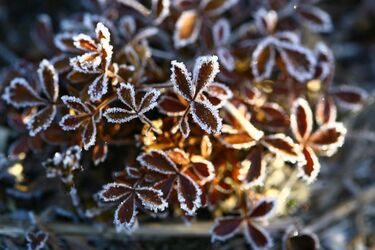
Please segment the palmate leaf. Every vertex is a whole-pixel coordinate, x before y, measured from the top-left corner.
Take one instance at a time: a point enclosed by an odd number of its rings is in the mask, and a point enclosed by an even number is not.
[[[277,33],[273,36],[268,36],[263,39],[258,44],[253,53],[251,62],[252,72],[256,80],[258,81],[270,78],[273,69],[276,64],[276,57],[281,59],[282,66],[280,69],[284,71],[288,75],[300,82],[303,82],[311,79],[314,75],[317,62],[316,58],[313,52],[297,43],[296,36],[289,32],[280,32],[282,33]]]
[[[138,156],[137,160],[141,165],[154,172],[165,175],[165,177],[155,185],[164,195],[164,197],[168,199],[173,190],[177,192],[177,196],[181,209],[188,215],[194,215],[197,209],[202,206],[201,198],[202,194],[202,190],[198,183],[190,176],[186,172],[181,172],[179,167],[176,165],[182,166],[190,164],[190,160],[186,154],[186,153],[180,150],[171,150],[167,154],[159,150],[152,150],[147,153],[144,153]],[[187,170],[190,170],[203,183],[213,179],[213,168],[212,164],[199,157],[193,157],[191,165]]]
[[[108,77],[106,72],[111,62],[113,52],[113,48],[110,44],[110,34],[108,28],[103,23],[99,22],[96,26],[95,32],[96,36],[96,40],[84,34],[81,34],[73,36],[73,44],[78,50],[86,52],[83,54],[70,59],[70,64],[75,71],[86,74],[95,74],[96,76],[95,80],[89,86],[88,92],[92,101],[99,101],[108,91]]]
[[[145,187],[139,186],[133,187],[126,184],[120,183],[110,183],[105,185],[99,193],[99,198],[105,202],[120,202],[120,203],[116,210],[114,218],[114,222],[118,230],[126,230],[130,232],[134,230],[136,223],[137,207],[141,206],[149,210],[155,212],[162,211],[169,205],[162,197],[162,192],[153,188],[149,187]]]
[[[118,107],[108,108],[103,114],[109,122],[114,123],[125,123],[130,121],[136,118],[142,119],[144,114],[145,113],[153,109],[157,104],[157,100],[160,94],[159,90],[153,89],[149,89],[144,92],[137,95],[133,86],[129,83],[122,83],[118,89],[117,94],[120,101],[125,104],[125,108]]]
[[[30,250],[39,250],[43,249],[46,245],[48,238],[48,233],[41,231],[39,231],[35,233],[31,232],[26,233],[27,249]]]
[[[44,96],[39,95],[31,85],[23,78],[16,78],[12,80],[9,86],[5,88],[3,98],[7,103],[17,108],[36,107],[40,107],[40,109],[31,115],[31,117],[26,123],[30,136],[34,136],[43,131],[47,130],[52,123],[56,115],[57,111],[56,103],[59,95],[58,74],[52,64],[48,60],[44,59],[39,65],[37,72],[38,78],[38,82]]]
[[[220,133],[222,125],[222,120],[217,109],[221,104],[220,98],[223,97],[225,100],[231,98],[232,94],[230,90],[223,85],[219,84],[214,84],[213,81],[219,70],[218,58],[215,56],[202,56],[197,59],[195,65],[193,73],[193,81],[184,64],[173,60],[171,70],[172,71],[171,80],[175,91],[182,96],[189,105],[183,110],[181,105],[173,107],[172,104],[178,101],[171,98],[166,98],[161,101],[161,106],[160,110],[165,113],[170,113],[173,117],[182,114],[179,123],[179,129],[186,138],[190,132],[190,127],[188,119],[188,113],[192,116],[194,122],[198,124],[204,131],[210,134],[215,134]],[[210,99],[216,102],[217,107],[216,107],[209,101]],[[207,96],[201,96],[206,92]],[[182,109],[173,110],[179,107]]]
[[[75,111],[75,114],[67,114],[62,117],[59,124],[62,129],[66,131],[76,130],[80,128],[82,129],[81,138],[85,150],[86,150],[95,145],[97,134],[97,130],[96,123],[101,120],[101,115],[98,115],[92,106],[88,103],[83,103],[79,98],[72,96],[62,96],[61,99],[66,106],[71,109]]]
[[[261,200],[252,208],[250,210],[248,214],[242,217],[238,216],[232,216],[220,217],[216,219],[211,232],[211,237],[212,241],[218,240],[221,241],[225,241],[233,237],[238,233],[242,231],[248,244],[254,249],[265,249],[272,246],[272,240],[268,232],[258,225],[257,221],[266,219],[271,216],[272,216],[275,210],[275,200],[270,198],[266,198]]]

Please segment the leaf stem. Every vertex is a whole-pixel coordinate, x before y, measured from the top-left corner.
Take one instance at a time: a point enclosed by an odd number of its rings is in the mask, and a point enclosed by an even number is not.
[[[231,102],[227,101],[224,104],[223,108],[228,112],[240,123],[243,128],[248,134],[248,135],[254,139],[254,140],[259,141],[264,135],[263,131],[259,130],[250,123],[250,121],[245,118],[240,112]]]

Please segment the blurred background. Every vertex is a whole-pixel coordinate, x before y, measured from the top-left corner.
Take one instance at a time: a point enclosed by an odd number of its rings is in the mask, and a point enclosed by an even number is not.
[[[320,2],[321,7],[331,14],[335,28],[335,32],[323,36],[323,40],[333,49],[336,61],[335,85],[348,84],[358,86],[367,90],[370,97],[365,107],[357,112],[346,113],[340,118],[347,126],[349,131],[343,148],[333,157],[328,160],[323,159],[321,173],[317,181],[310,187],[311,197],[307,203],[306,208],[291,214],[291,218],[298,218],[310,229],[316,232],[320,238],[323,249],[353,249],[357,250],[368,249],[375,249],[375,98],[375,0],[328,0]],[[85,6],[78,0],[52,1],[39,0],[0,0],[0,72],[5,67],[16,62],[21,58],[31,61],[39,61],[41,57],[40,50],[33,39],[31,32],[39,15],[45,12],[51,16],[54,27],[58,30],[58,20],[73,12],[85,10]],[[247,245],[240,238],[229,243],[211,244],[209,236],[206,230],[209,224],[204,223],[199,227],[193,227],[174,237],[150,237],[145,240],[141,235],[128,239],[113,238],[102,242],[100,238],[93,235],[77,236],[77,240],[86,237],[107,249],[123,249],[123,241],[127,240],[127,249],[246,249]],[[8,130],[0,127],[0,151],[4,152],[6,148]],[[5,246],[9,239],[0,233],[0,247]],[[1,219],[7,215],[0,214],[0,232],[3,225]],[[278,249],[279,245],[274,248]]]

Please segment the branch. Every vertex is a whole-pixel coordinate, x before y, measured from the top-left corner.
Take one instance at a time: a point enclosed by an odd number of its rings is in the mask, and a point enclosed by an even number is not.
[[[375,202],[375,185],[367,189],[357,196],[350,200],[342,203],[326,213],[319,217],[319,219],[307,226],[307,229],[311,231],[316,232],[327,227],[333,223],[342,219],[346,217],[353,212],[363,206],[363,207],[371,203]]]

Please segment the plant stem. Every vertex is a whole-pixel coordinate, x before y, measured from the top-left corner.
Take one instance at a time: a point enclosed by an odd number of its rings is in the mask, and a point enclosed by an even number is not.
[[[258,141],[264,136],[264,133],[252,125],[249,120],[246,119],[240,112],[231,102],[227,101],[226,101],[223,107],[226,111],[227,111],[240,123],[243,128],[248,134],[251,137],[255,140]]]

